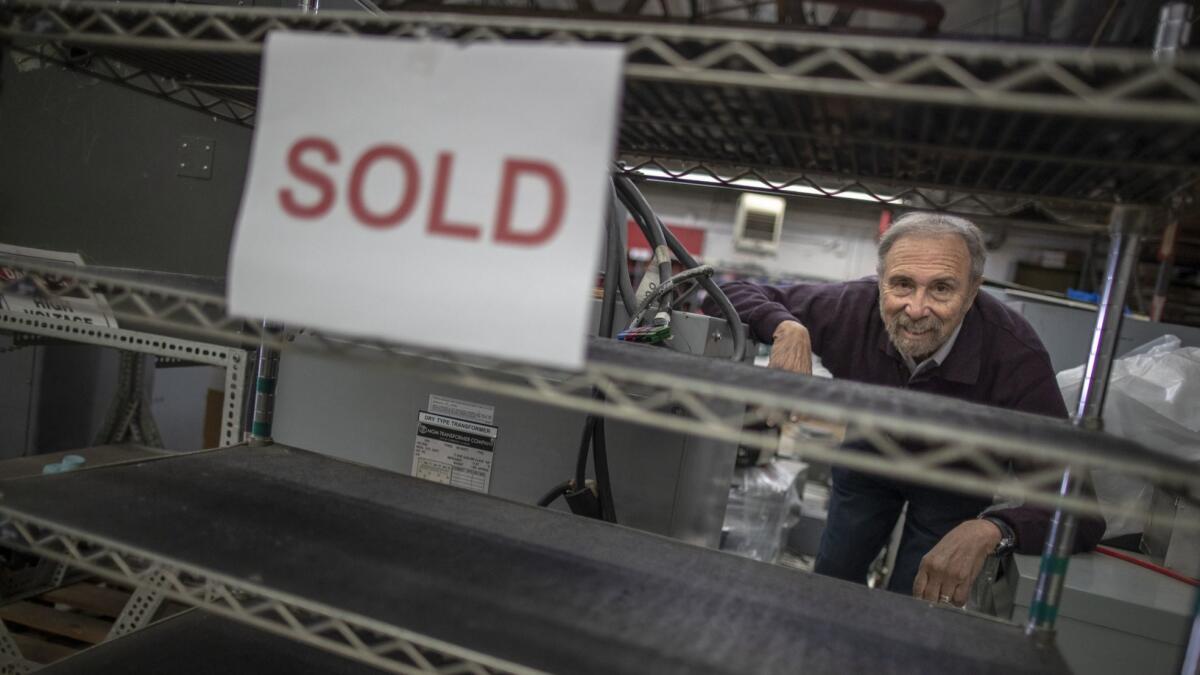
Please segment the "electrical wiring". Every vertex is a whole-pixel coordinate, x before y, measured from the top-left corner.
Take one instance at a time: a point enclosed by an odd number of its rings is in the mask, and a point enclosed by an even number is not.
[[[620,246],[619,229],[616,222],[616,218],[612,215],[617,209],[615,202],[609,209],[610,216],[606,232],[605,269],[603,287],[603,295],[599,325],[599,333],[601,337],[606,338],[612,337],[616,303],[616,297],[619,293],[620,259],[624,259],[625,255]]]
[[[700,277],[699,282],[718,306],[726,321],[729,326],[734,344],[731,359],[736,362],[740,362],[745,358],[746,344],[746,337],[742,330],[742,326],[736,310],[720,287],[708,277]],[[668,228],[664,228],[668,246],[685,267],[693,268],[698,266],[698,263]]]
[[[701,288],[699,281],[693,281],[685,287],[677,292],[676,297],[672,300],[670,308],[672,310],[682,306],[685,302]]]
[[[627,177],[617,174],[613,176],[607,222],[603,296],[599,325],[599,335],[612,338],[617,298],[621,300],[631,319],[630,328],[636,328],[650,309],[659,307],[662,300],[681,285],[693,281],[687,295],[693,293],[698,282],[716,298],[733,330],[736,360],[744,356],[744,339],[736,313],[722,291],[711,281],[712,267],[699,265],[653,212],[639,191]],[[605,423],[603,417],[588,415],[582,430],[577,453],[574,480],[559,485],[544,496],[539,505],[546,506],[565,494],[572,507],[615,523],[617,519],[608,464]],[[666,246],[688,268],[679,274],[671,275],[670,260],[660,261],[660,283],[639,303],[635,303],[635,293],[629,278],[626,235],[626,217],[621,208],[627,208],[649,241],[660,251]],[[588,488],[586,481],[589,456],[593,463],[598,507],[593,503],[579,504]],[[593,397],[603,401],[604,394],[593,388]]]
[[[1105,546],[1097,546],[1095,550],[1099,553],[1133,564],[1137,565],[1189,585],[1200,587],[1200,580],[1192,578],[1165,567],[1149,562]]]
[[[616,298],[619,293],[619,281],[621,277],[628,279],[627,273],[622,271],[622,263],[626,257],[620,234],[625,224],[616,216],[620,209],[614,192],[609,211],[610,216],[606,239],[608,244],[604,282],[604,298],[602,302],[599,332],[602,337],[612,338]],[[616,523],[616,514],[608,468],[604,417],[589,416],[585,431],[585,438],[590,435],[597,489],[603,520]],[[593,389],[593,397],[602,401],[605,395],[598,389]],[[586,445],[579,450],[583,456],[582,465],[586,467]],[[585,486],[584,482],[576,482],[580,486]],[[581,479],[577,469],[577,481]]]
[[[652,291],[640,304],[630,320],[627,330],[638,327],[649,308],[656,303],[662,297],[670,293],[679,285],[693,279],[710,277],[714,271],[712,267],[707,265],[701,265],[684,271],[671,277]]]
[[[650,229],[648,223],[652,220],[658,227],[658,231],[662,233],[668,247],[685,268],[698,267],[698,263],[668,228],[664,226],[654,213],[640,191],[626,175],[614,174],[613,182],[617,189],[617,195],[644,232]],[[729,325],[734,343],[732,360],[739,361],[744,360],[746,339],[736,311],[722,290],[709,278],[701,278],[702,286],[717,304]],[[669,278],[669,274],[661,278]]]
[[[617,517],[612,492],[612,487],[609,472],[604,421],[601,417],[594,428],[593,437],[594,468],[601,507],[601,518],[609,522],[616,523]]]
[[[672,272],[669,254],[663,257],[659,254],[669,247],[666,240],[666,229],[650,207],[641,193],[626,176],[614,173],[613,180],[618,195],[629,210],[653,249],[653,259],[657,261],[659,283],[670,277]]]
[[[565,494],[573,485],[572,481],[567,480],[557,485],[549,491],[538,500],[537,505],[541,507],[546,507]]]
[[[610,219],[609,224],[610,232],[615,231],[617,243],[615,259],[609,259],[606,275],[611,273],[616,277],[619,294],[625,308],[627,315],[632,315],[636,309],[635,292],[632,287],[630,276],[626,251],[628,250],[628,235],[626,224],[628,217],[623,205],[617,197],[615,185],[611,185],[611,196],[609,214]]]
[[[606,437],[603,418],[590,415],[585,420],[576,457],[575,480],[567,485],[574,484],[576,490],[586,490],[586,476],[589,453],[592,458],[600,507],[600,517],[609,522],[616,522],[616,513],[607,461]],[[621,234],[625,222],[620,216],[619,203],[614,189],[611,200],[606,238],[604,289],[599,326],[599,335],[608,338],[612,337],[617,295],[632,299],[632,290],[625,296],[621,289],[620,279],[623,275],[628,285],[628,274],[621,264],[625,257]],[[593,398],[603,400],[603,393],[593,388]],[[565,495],[570,487],[561,492]],[[626,300],[627,307],[632,303]],[[549,503],[557,497],[552,497]]]
[[[575,485],[584,486],[586,482],[586,476],[587,462],[591,445],[597,418],[589,415],[586,419],[583,431],[582,431],[577,458],[575,474]]]

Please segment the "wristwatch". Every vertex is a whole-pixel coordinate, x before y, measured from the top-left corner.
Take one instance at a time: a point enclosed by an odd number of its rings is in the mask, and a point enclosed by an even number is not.
[[[984,514],[978,517],[983,520],[987,520],[997,526],[1001,533],[1001,539],[992,554],[999,557],[1011,552],[1015,548],[1016,540],[1015,532],[1009,524],[1001,518]]]

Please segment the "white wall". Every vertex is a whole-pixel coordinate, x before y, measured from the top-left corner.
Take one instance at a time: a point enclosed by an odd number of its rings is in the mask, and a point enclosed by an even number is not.
[[[1008,236],[1004,245],[995,250],[990,251],[984,275],[990,279],[1010,281],[1015,277],[1018,261],[1036,262],[1040,259],[1039,253],[1046,250],[1067,251],[1078,251],[1082,254],[1087,249],[1089,242],[1087,235],[1054,234],[1043,232],[1033,232],[1010,227]],[[1102,266],[1106,243],[1106,239],[1096,246],[1098,258],[1095,264]]]
[[[861,277],[874,272],[875,240],[880,209],[870,204],[844,203],[821,199],[789,198],[778,253],[764,254],[737,250],[733,244],[733,229],[738,191],[694,186],[678,186],[650,183],[641,186],[646,197],[661,219],[668,223],[706,229],[704,261],[721,269],[730,269],[776,276],[837,280]]]
[[[730,189],[646,182],[640,186],[651,205],[666,223],[703,228],[706,232],[704,261],[718,268],[779,277],[799,277],[830,280],[845,280],[873,274],[875,269],[876,237],[881,207],[872,203],[821,198],[789,198],[779,250],[772,255],[737,250],[733,245],[733,228],[738,192]],[[1084,234],[1047,232],[1020,225],[982,222],[983,229],[994,237],[1004,234],[1003,244],[989,252],[984,275],[993,280],[1012,281],[1019,260],[1037,261],[1044,250],[1085,251],[1090,239]]]

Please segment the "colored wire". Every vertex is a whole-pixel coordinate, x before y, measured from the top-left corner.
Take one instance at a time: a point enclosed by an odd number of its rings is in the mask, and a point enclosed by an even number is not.
[[[1127,562],[1137,565],[1184,583],[1194,586],[1200,586],[1200,580],[1195,579],[1187,576],[1165,567],[1149,562],[1128,554],[1103,546],[1097,546],[1095,550],[1099,553]]]
[[[618,173],[613,176],[613,182],[617,189],[617,195],[642,229],[644,233],[651,229],[649,221],[653,221],[664,238],[668,247],[685,268],[696,268],[699,264],[666,226],[656,216],[642,194],[629,178]],[[718,306],[729,325],[734,343],[731,359],[740,362],[745,358],[746,341],[738,314],[727,297],[717,284],[707,277],[701,277],[701,284]],[[665,280],[670,276],[669,271],[659,279]]]

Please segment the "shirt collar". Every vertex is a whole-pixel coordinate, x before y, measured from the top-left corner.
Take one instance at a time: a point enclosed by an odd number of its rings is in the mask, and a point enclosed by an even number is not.
[[[952,349],[962,329],[962,323],[960,323],[945,342],[931,355],[918,364],[908,355],[900,352],[900,354],[909,369],[910,373],[917,374],[920,370],[942,365],[944,361]]]
[[[978,379],[983,336],[983,329],[978,307],[973,305],[968,311],[964,319],[949,340],[933,355],[941,360],[937,362],[938,375],[943,379],[964,384],[975,384]],[[903,357],[895,347],[885,330],[880,330],[879,348],[894,359],[904,361]],[[879,316],[879,309],[877,304],[873,309],[875,316]],[[910,365],[910,374],[915,371]]]

